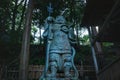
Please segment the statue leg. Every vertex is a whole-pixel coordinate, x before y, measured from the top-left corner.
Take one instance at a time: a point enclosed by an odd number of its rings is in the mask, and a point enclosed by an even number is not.
[[[65,54],[64,57],[64,69],[65,77],[69,78],[70,77],[71,77],[70,71],[72,67],[71,58],[71,54]]]
[[[49,77],[54,78],[56,77],[57,69],[55,65],[51,65],[50,68],[50,74],[46,75]]]
[[[50,65],[49,63],[50,74],[47,75],[48,77],[55,78],[56,76],[58,64],[57,66],[57,57],[58,55],[54,53],[51,53],[50,56]]]

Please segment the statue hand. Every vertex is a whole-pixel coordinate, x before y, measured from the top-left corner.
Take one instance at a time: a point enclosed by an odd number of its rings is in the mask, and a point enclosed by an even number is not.
[[[62,25],[64,26],[61,26],[61,31],[62,31],[66,33],[68,32],[68,29],[66,25]]]

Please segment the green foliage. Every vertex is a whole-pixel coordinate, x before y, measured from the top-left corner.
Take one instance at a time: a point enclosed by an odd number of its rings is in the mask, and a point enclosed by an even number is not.
[[[25,10],[26,6],[26,2],[25,1],[27,0],[1,0],[0,3],[0,21],[1,19],[0,24],[0,42],[4,42],[5,43],[7,42],[15,44],[20,43],[21,43],[22,39],[23,32],[24,28]],[[78,25],[80,21],[81,23],[81,19],[83,15],[84,9],[85,8],[80,5],[80,2],[76,2],[73,0],[57,0],[59,1],[55,0],[37,0],[33,3],[35,3],[34,8],[33,14],[32,23],[34,26],[37,26],[41,28],[43,26],[39,26],[44,24],[44,21],[48,15],[47,8],[47,7],[51,1],[52,5],[53,9],[54,7],[53,11],[52,16],[55,17],[61,13],[61,11],[66,10],[64,9],[68,8],[67,17],[66,17],[68,21],[72,22],[74,22],[72,23],[77,22]],[[31,38],[34,38],[33,34],[32,36],[31,34]],[[31,39],[31,41],[32,43],[34,39]],[[33,29],[35,28],[32,28],[32,31],[34,31]]]
[[[38,58],[34,57],[36,58],[31,59],[29,63],[29,64],[36,65],[45,65],[45,58]]]
[[[3,35],[0,35],[0,42],[2,42],[7,43],[5,42],[6,38],[3,37],[5,36],[9,37],[8,41],[10,42],[8,43],[14,43],[12,44],[16,43],[19,43],[21,41],[22,31],[23,33],[23,28],[20,28],[24,26],[21,26],[19,29],[19,25],[21,17],[20,17],[22,9],[19,9],[24,6],[21,4],[18,5],[17,2],[15,5],[15,0],[2,0],[0,3],[1,3],[0,6],[0,21],[1,19],[0,24],[0,33]],[[16,4],[17,6],[18,7],[15,6]],[[22,25],[24,24],[20,24]]]
[[[84,46],[80,45],[82,46],[78,46],[78,48],[76,48],[76,50],[75,61],[80,64],[80,60],[81,61],[84,63],[86,63],[86,60],[88,60],[87,56],[88,57],[89,55],[89,58],[92,57],[90,47],[89,45]],[[87,62],[90,63],[90,62],[91,61]]]
[[[82,45],[89,45],[90,44],[89,39],[89,35],[84,35],[80,40]]]
[[[104,41],[103,46],[109,47],[113,45],[114,44],[109,42],[105,42]]]
[[[7,45],[12,44],[12,46],[17,45],[22,43],[22,38],[24,30],[24,27],[25,23],[24,23],[26,8],[26,0],[0,0],[0,45],[3,44]],[[44,23],[44,21],[48,15],[47,8],[47,7],[49,4],[49,2],[51,2],[54,9],[52,14],[50,15],[54,17],[55,17],[61,14],[61,11],[64,11],[67,7],[68,9],[68,10],[65,16],[68,22],[75,24],[73,25],[80,25],[81,20],[83,15],[84,9],[84,7],[81,7],[80,2],[75,2],[75,0],[34,0],[35,3],[32,18],[32,26],[36,26],[41,29],[44,27],[40,25],[43,25]],[[30,43],[34,44],[33,43],[35,39],[35,35],[37,30],[35,27],[32,27],[31,33],[31,38]],[[35,64],[39,63],[43,64],[43,60],[36,59],[32,59],[34,60],[30,61],[31,64],[35,62]],[[20,53],[16,51],[15,51],[14,53]],[[9,52],[10,50],[9,51],[8,49],[8,53],[13,53],[11,52]],[[84,42],[86,40],[86,36],[85,38]],[[32,34],[33,32],[34,34],[33,36]],[[79,27],[81,26],[77,26]],[[20,49],[21,47],[18,49]],[[7,50],[6,48],[5,50]]]

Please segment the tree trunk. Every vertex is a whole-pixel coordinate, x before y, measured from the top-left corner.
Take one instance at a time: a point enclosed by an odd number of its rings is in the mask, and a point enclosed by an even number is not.
[[[21,26],[24,19],[23,20],[25,12],[26,7],[25,9],[27,1],[28,0],[25,0],[25,2],[23,8],[21,17],[18,29],[17,30],[18,32],[21,28]]]
[[[42,41],[41,37],[41,25],[39,31],[40,29],[40,46]]]
[[[101,44],[98,42],[96,42],[95,45],[96,47],[98,52],[96,53],[101,54],[102,54],[103,51],[102,50]],[[98,34],[96,28],[94,27],[90,28],[92,29],[92,32],[95,37],[97,34]]]
[[[104,64],[104,57],[101,44],[98,42],[97,41],[94,45],[97,57],[100,69],[101,68],[102,68]],[[95,27],[91,27],[93,36],[96,36],[98,34],[96,28]]]
[[[12,24],[12,29],[13,33],[15,30],[16,19],[18,6],[17,3],[18,5],[18,0],[15,0],[15,5],[13,11]]]
[[[20,67],[19,71],[20,69],[19,74],[19,80],[29,80],[27,79],[28,77],[28,71],[29,57],[29,51],[30,41],[30,37],[31,23],[32,19],[31,21],[32,17],[33,5],[33,0],[29,0],[27,11],[26,16],[25,23],[25,27],[23,36],[22,47],[20,58]]]
[[[96,74],[98,73],[99,67],[98,69],[98,64],[96,56],[96,54],[95,50],[94,45],[92,45],[93,38],[92,37],[93,35],[92,34],[91,27],[88,27],[89,37],[90,43],[92,54],[93,59],[95,68]]]
[[[79,26],[80,28],[79,24],[75,24],[78,25],[76,27],[77,39],[77,44],[80,45],[79,40],[80,42],[79,37]]]

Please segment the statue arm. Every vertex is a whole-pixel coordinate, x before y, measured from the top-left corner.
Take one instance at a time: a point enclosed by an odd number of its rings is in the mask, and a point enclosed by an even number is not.
[[[48,39],[52,37],[52,33],[51,29],[53,25],[54,21],[54,18],[50,16],[48,16],[45,21],[45,31],[43,33],[43,37]]]
[[[76,39],[73,28],[70,28],[69,31],[68,36],[71,44],[76,44]]]
[[[45,28],[42,36],[45,38],[47,38],[48,34],[48,25],[45,25]]]
[[[66,25],[62,25],[61,27],[61,31],[66,32],[64,33],[68,33],[68,29]]]
[[[48,40],[52,40],[53,36],[53,33],[51,27],[54,25],[50,24],[47,24],[45,27],[45,31],[44,31],[42,36],[46,39]]]

